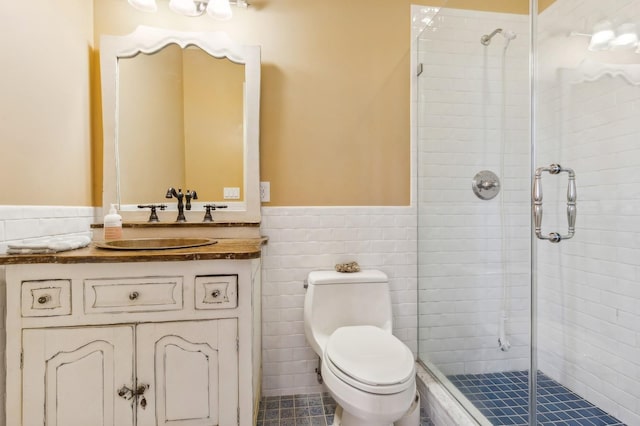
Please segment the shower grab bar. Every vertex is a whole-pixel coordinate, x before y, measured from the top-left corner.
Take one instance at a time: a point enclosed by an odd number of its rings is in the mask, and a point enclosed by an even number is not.
[[[548,167],[539,167],[535,172],[532,194],[533,204],[533,212],[536,237],[542,240],[548,240],[553,243],[557,243],[565,239],[569,239],[573,237],[575,233],[575,226],[577,211],[576,203],[577,199],[577,194],[574,169],[564,168],[557,164],[552,164]],[[557,232],[552,232],[547,236],[542,234],[541,229],[542,225],[543,207],[543,197],[541,181],[542,172],[548,172],[553,175],[563,172],[568,173],[567,204],[568,234],[562,235]]]

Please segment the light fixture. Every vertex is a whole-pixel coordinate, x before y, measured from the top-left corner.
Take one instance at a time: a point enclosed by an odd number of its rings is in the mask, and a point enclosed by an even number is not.
[[[638,40],[637,28],[634,23],[623,23],[617,30],[617,35],[610,43],[611,50],[631,49],[635,47],[638,43],[639,39]]]
[[[610,21],[607,20],[596,23],[594,26],[594,29],[588,49],[592,51],[598,51],[607,49],[610,47],[610,43],[615,37],[612,24]]]
[[[247,8],[250,4],[245,0],[169,0],[169,8],[174,12],[182,15],[191,17],[200,16],[206,11],[209,16],[219,20],[230,20],[232,16],[231,4],[238,7]],[[139,10],[147,12],[157,12],[157,6],[156,0],[128,0],[129,4]]]
[[[229,0],[211,0],[208,4],[206,10],[208,14],[212,17],[216,19],[223,20],[228,20],[232,18],[232,13],[230,5]]]
[[[181,14],[187,16],[197,16],[201,15],[204,8],[201,2],[197,2],[193,0],[170,0],[169,7],[173,12]]]
[[[155,0],[128,0],[129,4],[135,8],[142,11],[149,12],[156,12],[157,10],[157,5]]]

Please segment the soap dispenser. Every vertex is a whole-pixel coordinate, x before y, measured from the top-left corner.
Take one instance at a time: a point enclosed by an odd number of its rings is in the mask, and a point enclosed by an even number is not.
[[[123,234],[122,225],[122,217],[118,213],[116,209],[115,204],[111,204],[109,212],[104,218],[104,241],[121,239]]]

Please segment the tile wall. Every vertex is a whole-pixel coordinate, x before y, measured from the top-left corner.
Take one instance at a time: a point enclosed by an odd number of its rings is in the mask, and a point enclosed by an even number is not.
[[[272,396],[321,392],[323,388],[316,381],[317,356],[306,342],[303,323],[304,281],[311,270],[333,269],[336,263],[357,261],[363,269],[380,269],[389,275],[394,319],[394,334],[415,352],[417,347],[416,324],[416,216],[413,207],[267,207],[262,209],[262,234],[270,238],[263,250],[263,396]]]
[[[443,8],[417,40],[418,60],[424,67],[418,79],[417,134],[418,181],[419,271],[419,355],[434,364],[445,374],[475,373],[523,369],[528,366],[529,195],[528,16],[449,9]],[[479,200],[472,191],[471,182],[475,174],[482,170],[490,170],[501,177],[501,193],[493,200]],[[505,52],[505,39],[499,33],[486,48],[480,42],[481,37],[497,28],[513,31],[518,35]],[[504,353],[497,346],[502,309],[507,313],[506,335],[512,347]]]
[[[0,205],[0,253],[6,252],[7,245],[13,242],[21,242],[36,241],[43,238],[74,234],[82,234],[88,232],[91,224],[95,222],[96,209],[92,207],[37,206],[16,206]]]

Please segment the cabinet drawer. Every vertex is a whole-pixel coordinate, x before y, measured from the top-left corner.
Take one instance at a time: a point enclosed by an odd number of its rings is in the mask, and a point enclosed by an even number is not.
[[[237,307],[237,275],[225,275],[215,276],[196,276],[195,281],[195,309],[227,309]]]
[[[23,281],[21,289],[21,311],[23,317],[35,317],[52,316],[71,315],[71,280],[42,280],[40,281]]]
[[[84,281],[85,313],[125,312],[180,310],[183,306],[183,277],[145,277],[143,278],[99,279],[88,279]]]

